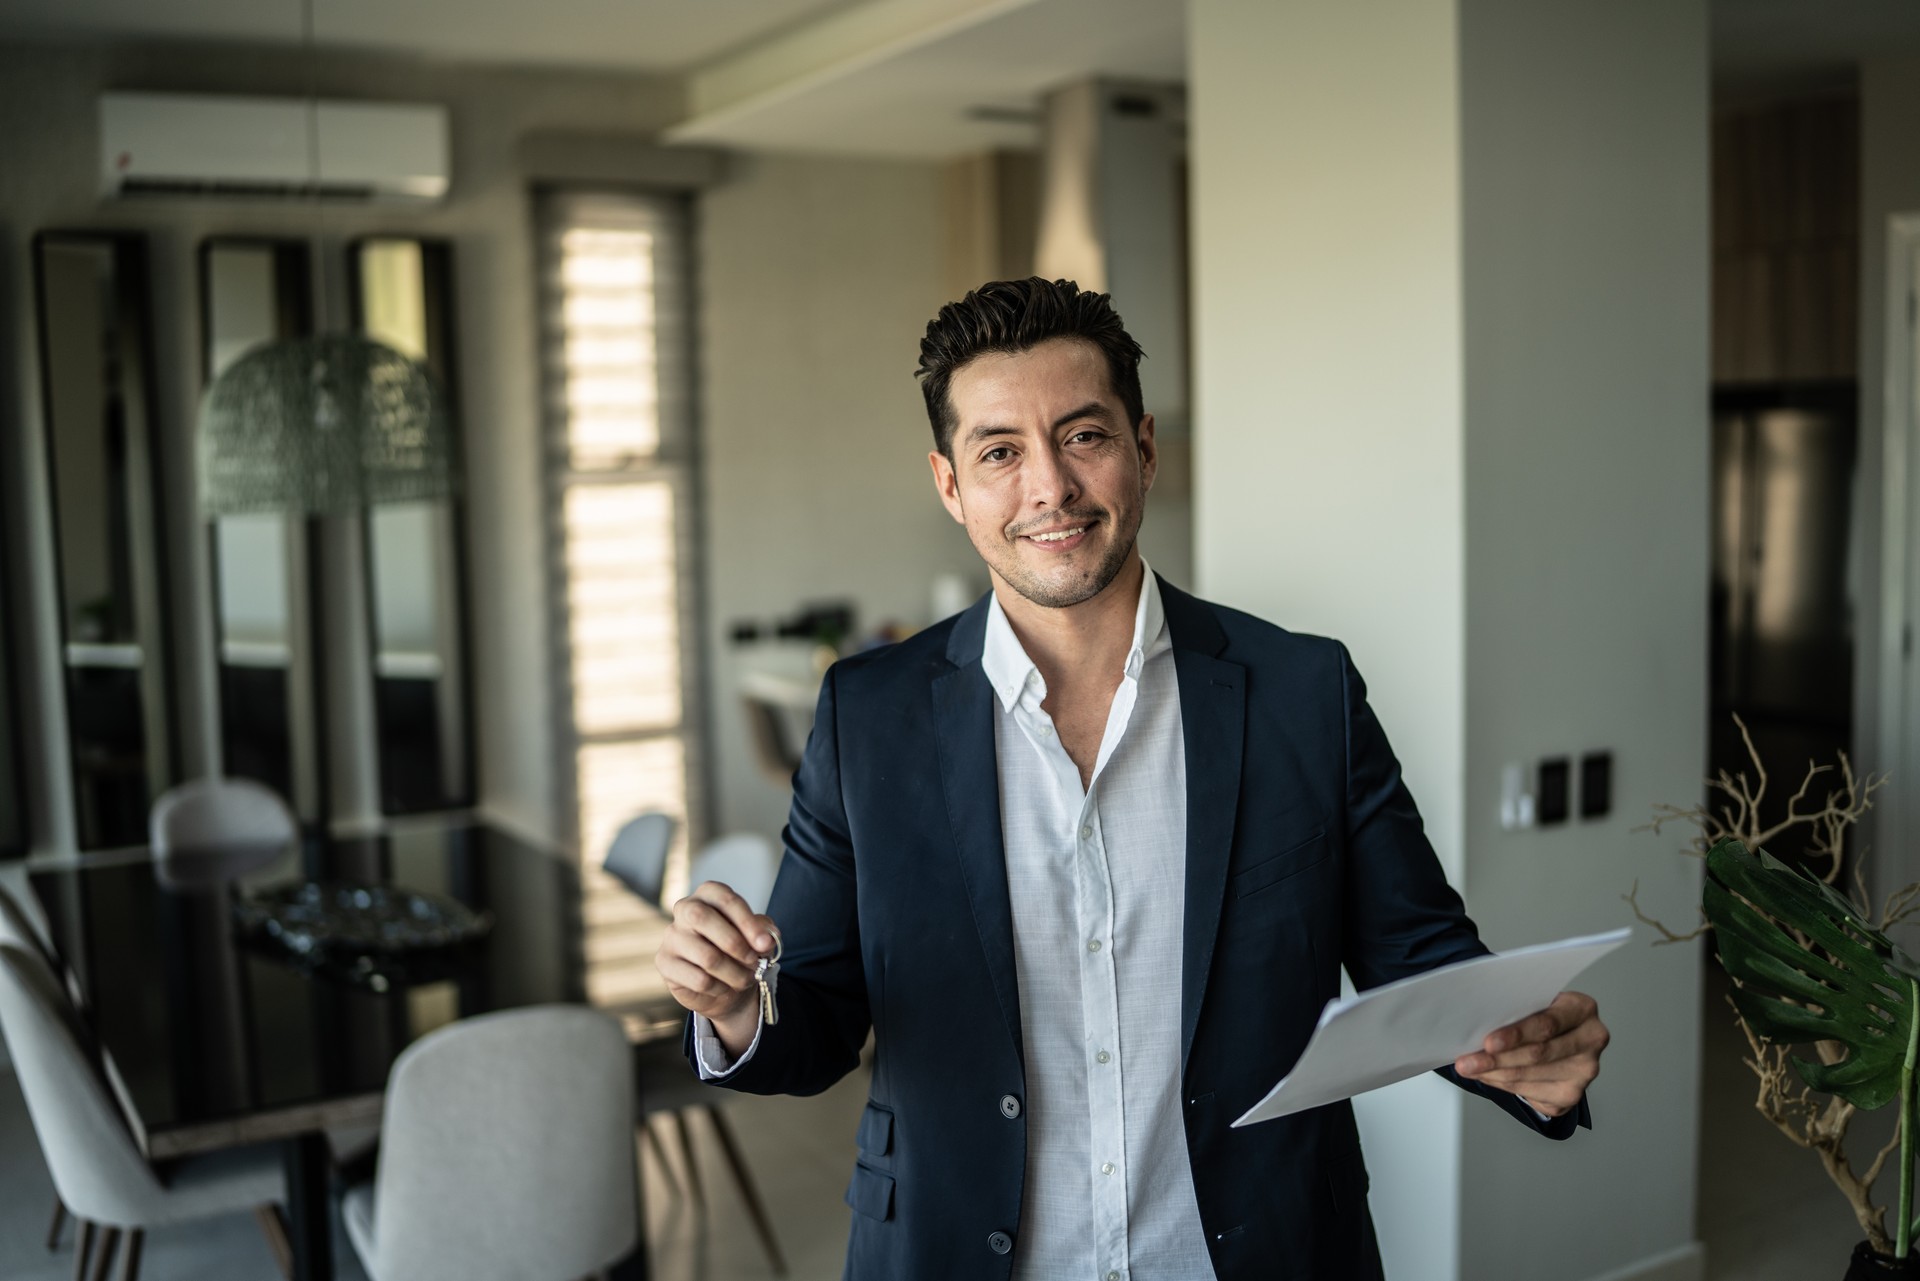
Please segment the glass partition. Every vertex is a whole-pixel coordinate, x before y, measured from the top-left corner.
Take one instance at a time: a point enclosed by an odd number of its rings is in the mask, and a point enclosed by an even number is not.
[[[263,513],[221,516],[209,522],[221,746],[224,774],[260,781],[284,798],[303,821],[316,824],[326,813],[324,708],[311,592],[320,579],[311,559],[318,545],[313,522],[300,515]],[[258,343],[306,336],[312,329],[309,253],[302,242],[216,238],[201,243],[200,266],[204,377],[209,385],[230,365]]]
[[[60,654],[63,662],[70,773],[78,843],[83,850],[145,843],[149,805],[177,776],[176,726],[166,642],[169,593],[164,571],[144,242],[136,235],[48,232],[35,237],[34,258],[46,453],[55,539]]]
[[[462,503],[452,499],[376,506],[366,516],[367,578],[380,793],[383,812],[390,815],[466,807],[474,802],[470,689],[465,642],[467,636]],[[456,443],[459,423],[452,326],[451,253],[445,242],[381,237],[355,243],[350,261],[355,321],[360,330],[423,363],[441,386]]]

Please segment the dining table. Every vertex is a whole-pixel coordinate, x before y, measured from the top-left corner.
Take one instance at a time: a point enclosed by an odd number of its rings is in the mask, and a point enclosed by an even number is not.
[[[267,1141],[282,1146],[289,1232],[295,1281],[330,1281],[334,1276],[334,1172],[327,1133],[378,1124],[390,1069],[409,1044],[459,1019],[501,1009],[588,1001],[581,871],[569,855],[478,819],[411,824],[359,835],[312,837],[233,880],[183,885],[143,850],[49,863],[28,874],[59,958],[77,981],[110,1078],[141,1151],[162,1171],[169,1159]],[[355,965],[296,952],[243,924],[245,906],[302,881],[329,886],[387,886],[452,899],[490,922],[478,938],[393,964]],[[628,1014],[630,1040],[675,1033],[676,1020]],[[630,1281],[648,1274],[642,1215],[641,1240],[609,1276]]]

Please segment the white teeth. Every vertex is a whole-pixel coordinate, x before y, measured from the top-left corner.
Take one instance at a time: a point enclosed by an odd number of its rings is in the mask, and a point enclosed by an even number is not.
[[[1027,536],[1034,541],[1061,541],[1076,536],[1084,531],[1085,527],[1074,529]]]

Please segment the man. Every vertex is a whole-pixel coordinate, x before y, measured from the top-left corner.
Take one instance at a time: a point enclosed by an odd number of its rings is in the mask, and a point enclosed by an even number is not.
[[[814,1094],[853,1069],[871,1026],[877,1053],[847,1201],[855,1211],[845,1276],[870,1281],[1000,1277],[1126,1281],[1291,1277],[1346,1281],[1380,1276],[1357,1128],[1346,1102],[1243,1129],[1228,1128],[1299,1056],[1344,966],[1362,989],[1486,951],[1443,875],[1345,648],[1194,599],[1150,574],[1134,545],[1158,458],[1136,371],[1141,354],[1102,295],[1036,279],[989,284],[942,310],[926,331],[919,371],[937,446],[929,456],[938,495],[989,567],[993,590],[970,610],[894,646],[839,663],[829,672],[795,788],[783,867],[766,916],[711,882],[678,904],[657,964],[691,1017],[688,1049],[702,1075],[747,1092]],[[1442,1073],[1551,1138],[1571,1135],[1608,1036],[1590,998],[1569,992]],[[764,1022],[754,973],[780,940],[776,1020]]]

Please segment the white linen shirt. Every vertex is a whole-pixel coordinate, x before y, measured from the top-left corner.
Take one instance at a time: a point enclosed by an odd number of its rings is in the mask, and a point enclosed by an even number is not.
[[[1177,679],[1158,584],[1148,569],[1136,610],[1133,638],[1087,788],[1042,706],[1048,691],[995,598],[989,605],[982,665],[997,697],[995,728],[1003,843],[1012,916],[1026,1076],[1027,1162],[1013,1276],[1021,1281],[1211,1281],[1213,1275],[1193,1185],[1182,1111],[1180,1026],[1187,784]]]
[[[1182,1112],[1180,1023],[1185,883],[1186,778],[1178,686],[1158,583],[1146,569],[1124,672],[1116,689],[1090,784],[1085,789],[1043,706],[1047,689],[995,598],[989,603],[982,663],[996,696],[995,736],[1004,856],[1011,907],[1026,1081],[1027,1159],[1013,1276],[1019,1281],[1213,1281],[1191,1174]],[[731,1064],[709,1020],[695,1016],[697,1061],[704,1080],[726,1075],[755,1054],[760,1036]]]

